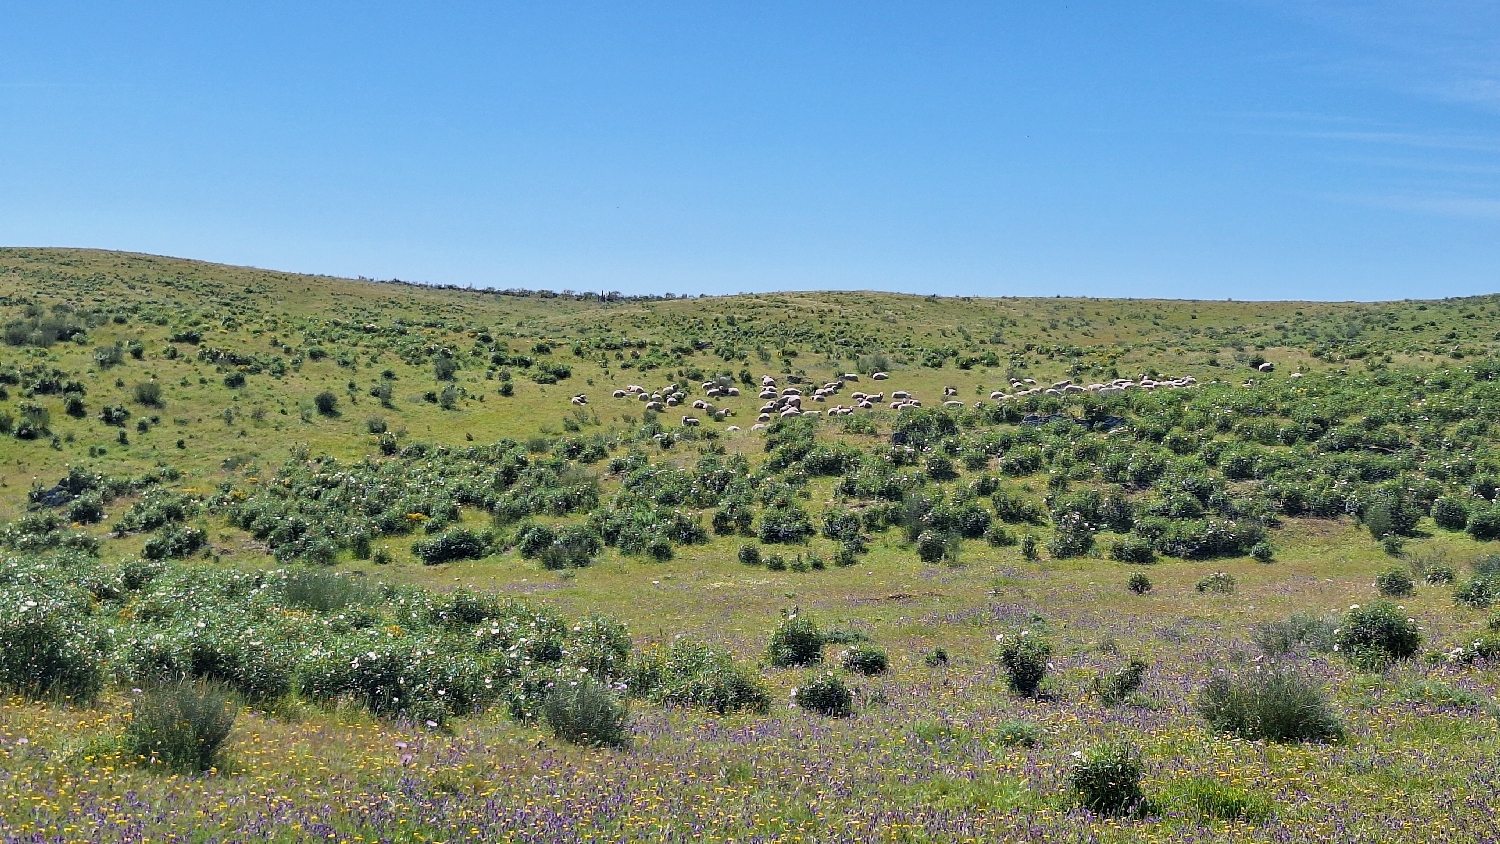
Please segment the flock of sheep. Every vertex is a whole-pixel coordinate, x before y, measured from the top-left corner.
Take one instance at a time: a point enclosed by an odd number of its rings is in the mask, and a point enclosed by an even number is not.
[[[759,408],[756,422],[750,430],[760,430],[777,418],[823,414],[822,410],[804,408],[804,400],[824,404],[846,387],[846,382],[858,382],[861,376],[850,373],[806,392],[803,387],[779,388],[775,377],[762,375],[758,397],[766,402]],[[1011,380],[1011,392],[995,391],[990,394],[991,400],[1002,401],[1040,394],[1057,395],[1090,392],[1106,394],[1135,389],[1149,390],[1191,387],[1198,382],[1191,376],[1169,379],[1155,379],[1144,376],[1137,380],[1122,378],[1109,382],[1082,386],[1066,380],[1042,387],[1033,379]],[[887,404],[885,393],[850,392],[849,404],[835,403],[825,411],[830,416],[850,415],[857,410],[870,410],[883,403],[895,411],[921,407],[922,403],[909,390],[894,390]],[[613,397],[620,399],[633,398],[644,403],[647,410],[658,412],[681,405],[688,400],[684,389],[675,382],[653,391],[634,384],[613,391]],[[716,406],[710,399],[739,397],[739,388],[722,381],[703,382],[706,399],[692,400],[690,407],[719,423],[734,415],[733,410]],[[944,390],[945,408],[963,408],[965,403],[956,399],[958,388],[948,385]],[[683,426],[700,426],[703,420],[697,415],[683,415],[680,420]],[[587,395],[579,394],[570,399],[574,405],[587,405]],[[869,376],[874,381],[888,380],[888,373],[876,372]],[[731,424],[727,430],[734,433],[741,428]]]

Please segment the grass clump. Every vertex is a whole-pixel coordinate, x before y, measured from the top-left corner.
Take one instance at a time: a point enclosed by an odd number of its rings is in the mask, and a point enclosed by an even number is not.
[[[1195,590],[1201,593],[1230,594],[1236,590],[1237,584],[1233,575],[1225,572],[1215,572],[1204,577],[1195,584]]]
[[[1040,744],[1042,736],[1042,729],[1035,724],[1027,721],[1011,719],[1001,722],[990,735],[994,741],[1003,746],[1033,748]]]
[[[1262,622],[1253,627],[1251,633],[1252,640],[1262,652],[1271,657],[1279,657],[1302,648],[1312,652],[1327,653],[1334,649],[1334,634],[1337,627],[1336,619],[1320,618],[1305,614],[1297,613],[1283,620]]]
[[[1255,667],[1231,674],[1221,674],[1210,679],[1199,692],[1196,702],[1197,711],[1214,731],[1250,740],[1266,740],[1285,743],[1334,741],[1343,736],[1343,726],[1322,689],[1311,680],[1291,670],[1274,667]]]
[[[593,679],[584,677],[556,685],[543,699],[539,713],[541,720],[554,736],[569,743],[597,747],[623,748],[630,744],[629,719],[628,709],[608,687]]]
[[[287,573],[282,589],[283,599],[287,605],[304,608],[323,613],[332,613],[349,606],[373,603],[379,596],[378,590],[371,587],[354,577],[320,570],[294,570]]]
[[[1145,798],[1141,783],[1144,767],[1140,748],[1124,740],[1104,744],[1078,755],[1068,775],[1068,782],[1082,806],[1092,812],[1105,815],[1122,815],[1144,810]]]
[[[1174,783],[1168,790],[1165,799],[1180,806],[1188,813],[1203,821],[1258,822],[1266,820],[1271,814],[1273,806],[1269,799],[1207,777],[1194,777]]]
[[[235,706],[229,694],[213,686],[181,681],[149,689],[134,701],[124,737],[124,750],[145,766],[160,765],[177,772],[203,772],[217,767],[222,747],[230,734],[236,715]]]

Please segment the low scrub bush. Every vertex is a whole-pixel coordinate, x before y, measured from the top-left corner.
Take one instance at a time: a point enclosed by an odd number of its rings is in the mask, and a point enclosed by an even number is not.
[[[839,662],[846,670],[868,676],[883,674],[888,670],[888,658],[885,652],[877,647],[866,645],[861,645],[849,649],[840,654]]]
[[[1453,496],[1441,496],[1432,503],[1431,514],[1437,526],[1446,530],[1459,531],[1464,530],[1468,525],[1470,514],[1469,505],[1464,499]]]
[[[1221,674],[1210,679],[1199,692],[1195,708],[1213,730],[1249,740],[1267,740],[1277,742],[1332,741],[1343,736],[1343,727],[1322,689],[1311,680],[1291,670],[1273,667],[1254,667],[1232,674]]]
[[[1387,601],[1378,601],[1367,606],[1355,605],[1346,612],[1335,632],[1335,648],[1354,664],[1366,667],[1378,667],[1390,662],[1409,658],[1415,654],[1421,645],[1422,637],[1415,621],[1402,609]]]
[[[1091,690],[1107,705],[1116,705],[1127,700],[1138,691],[1144,680],[1145,673],[1149,667],[1148,663],[1138,658],[1132,658],[1123,666],[1110,673],[1102,673],[1092,679]]]
[[[798,609],[783,613],[783,619],[773,631],[767,649],[767,656],[771,665],[778,668],[810,665],[821,662],[824,642],[821,632],[813,620]]]
[[[843,680],[831,673],[809,677],[804,684],[793,691],[793,701],[799,708],[829,717],[847,717],[852,714],[853,694]]]
[[[630,745],[629,718],[628,709],[607,686],[590,678],[584,677],[573,681],[560,683],[547,693],[540,708],[540,718],[553,735],[567,742],[588,746],[622,748]]]
[[[173,524],[164,528],[146,542],[141,551],[141,556],[149,560],[182,559],[192,556],[207,545],[207,533],[197,528]]]
[[[1262,652],[1271,657],[1278,657],[1305,647],[1308,651],[1324,653],[1334,650],[1334,636],[1338,621],[1331,618],[1321,618],[1299,613],[1291,616],[1284,620],[1261,622],[1252,627],[1251,639]]]
[[[1010,719],[1001,722],[991,734],[992,739],[1001,746],[1034,748],[1040,744],[1043,733],[1042,729],[1034,723],[1020,720]]]
[[[631,665],[629,687],[631,693],[665,705],[703,708],[721,715],[736,711],[766,712],[771,700],[764,686],[754,674],[737,664],[729,652],[691,639],[679,638],[666,647],[658,646],[644,650]]]
[[[1110,558],[1117,561],[1136,564],[1150,564],[1155,562],[1155,553],[1151,542],[1143,538],[1135,537],[1125,537],[1114,541],[1111,545],[1109,553]]]
[[[1148,576],[1141,572],[1134,572],[1128,578],[1126,584],[1127,589],[1133,593],[1140,595],[1146,594],[1152,590],[1153,586],[1152,582]]]
[[[1145,800],[1141,784],[1144,767],[1140,749],[1129,742],[1119,741],[1098,746],[1082,754],[1073,765],[1068,775],[1068,782],[1083,807],[1092,812],[1105,815],[1120,815],[1141,811]]]
[[[1386,597],[1402,597],[1412,594],[1415,588],[1414,581],[1404,568],[1393,567],[1380,572],[1377,576],[1374,584],[1378,593]]]
[[[289,606],[299,607],[323,613],[336,612],[352,605],[372,604],[379,596],[379,592],[356,577],[319,570],[293,570],[286,574],[282,587],[283,601]]]
[[[134,701],[125,734],[124,751],[144,765],[161,765],[171,770],[183,772],[203,772],[215,767],[223,745],[230,733],[236,716],[235,705],[230,695],[210,685],[179,682],[148,689]]]
[[[0,688],[34,698],[59,698],[70,703],[89,704],[96,699],[104,686],[102,638],[82,618],[83,608],[77,604],[45,593],[58,587],[39,584],[36,590],[18,590],[0,589]]]
[[[1048,662],[1052,653],[1051,645],[1040,637],[1032,636],[1026,630],[1017,635],[1003,637],[999,649],[999,659],[1010,689],[1017,694],[1029,697],[1035,697],[1048,670]]]
[[[1196,591],[1203,593],[1230,594],[1234,592],[1237,585],[1236,580],[1232,575],[1225,572],[1215,572],[1204,577],[1195,584]]]
[[[426,540],[419,540],[413,543],[411,551],[427,565],[435,565],[460,560],[483,558],[488,552],[488,542],[476,532],[465,528],[451,528]]]

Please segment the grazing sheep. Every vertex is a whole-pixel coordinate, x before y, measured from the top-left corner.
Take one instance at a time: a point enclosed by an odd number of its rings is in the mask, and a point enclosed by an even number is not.
[[[960,409],[964,407],[964,403],[962,401],[954,400],[948,400],[943,403],[944,408],[955,408]]]
[[[763,412],[757,416],[757,422],[770,422],[772,418],[771,414]]]
[[[751,427],[752,431],[762,430],[766,428],[766,424],[757,423]]]
[[[638,394],[638,400],[644,402],[650,402],[651,398],[650,395],[644,392]]]
[[[1081,393],[1085,391],[1085,388],[1079,385],[1069,384],[1062,389],[1066,393]]]
[[[1036,380],[1032,378],[1025,378],[1027,379],[1022,379],[1025,384],[1033,386],[1037,384]]]
[[[614,398],[624,398],[628,393],[624,390],[615,390],[612,394]]]
[[[700,421],[698,418],[689,416],[682,416],[681,421],[682,425],[693,427],[700,425]]]
[[[903,390],[897,390],[892,393],[892,398],[898,400],[904,400],[911,398],[910,392]]]
[[[958,391],[956,387],[950,386],[944,386],[944,396],[954,396],[958,395]]]
[[[1289,376],[1294,379],[1299,379],[1303,377],[1303,374],[1299,372],[1294,372]]]
[[[884,393],[876,393],[878,394],[864,396],[867,400],[873,403],[880,403],[884,401]]]
[[[885,380],[889,378],[888,374],[884,372],[877,372],[871,375],[872,380]]]
[[[801,415],[801,411],[794,407],[789,407],[780,412],[780,416],[784,418],[797,416]]]
[[[662,402],[656,401],[651,401],[646,404],[646,409],[651,411],[660,412],[664,410],[664,406]]]
[[[731,433],[738,432],[742,429],[739,426],[731,425],[727,427],[726,431]]]
[[[701,400],[694,400],[691,405],[692,408],[700,410],[708,408],[706,402],[700,399]]]
[[[641,393],[646,392],[642,386],[633,384],[627,386],[626,391],[633,393]]]
[[[1258,371],[1265,373],[1269,373],[1274,371],[1274,364],[1268,361],[1263,363],[1262,363],[1257,367]]]
[[[761,381],[762,387],[774,387],[777,382],[773,377],[767,375],[762,377]]]
[[[846,373],[841,376],[842,380],[856,382],[860,380],[858,374],[852,373]]]

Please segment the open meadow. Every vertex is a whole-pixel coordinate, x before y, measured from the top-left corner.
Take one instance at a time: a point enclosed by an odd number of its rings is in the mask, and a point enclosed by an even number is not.
[[[1500,296],[1376,304],[927,297],[853,292],[659,298],[446,288],[291,274],[105,251],[0,248],[0,838],[7,842],[96,841],[1156,841],[1479,842],[1500,840],[1500,613]]]

